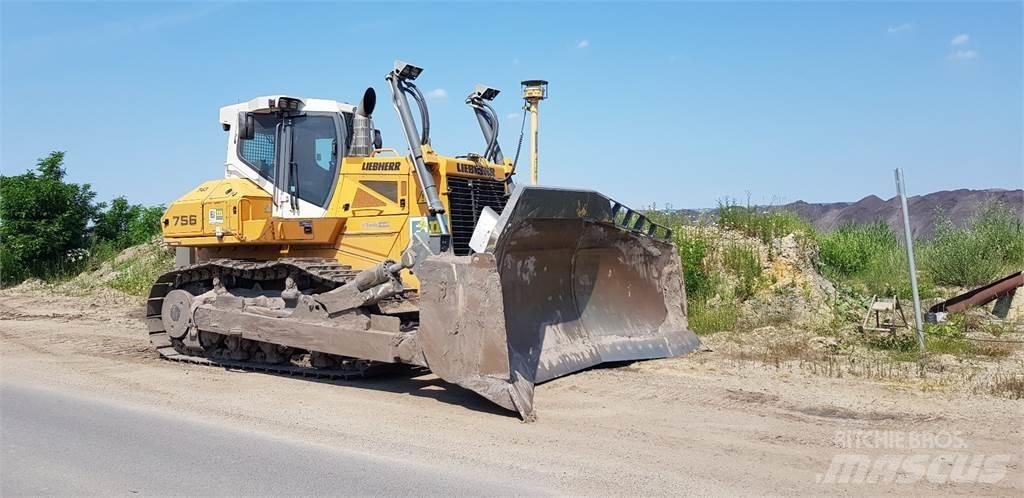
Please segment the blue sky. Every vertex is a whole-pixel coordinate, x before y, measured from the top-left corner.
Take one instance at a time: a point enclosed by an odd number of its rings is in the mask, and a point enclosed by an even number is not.
[[[463,100],[478,81],[503,89],[495,104],[502,117],[502,147],[513,152],[521,120],[520,79],[550,79],[550,97],[541,108],[541,181],[550,185],[589,187],[636,206],[670,203],[676,207],[708,207],[724,196],[763,202],[856,200],[868,194],[893,196],[892,167],[905,168],[910,194],[957,188],[1023,187],[1022,3],[575,3],[571,4],[97,3],[3,3],[2,7],[2,164],[3,174],[18,174],[52,149],[65,150],[71,180],[92,183],[102,201],[123,194],[133,202],[168,203],[203,180],[221,175],[225,144],[218,120],[218,107],[264,94],[283,93],[355,102],[371,84],[385,100],[375,115],[387,145],[401,147],[402,141],[383,78],[397,58],[425,67],[418,84],[430,94],[434,148],[453,155],[484,148],[475,120]]]

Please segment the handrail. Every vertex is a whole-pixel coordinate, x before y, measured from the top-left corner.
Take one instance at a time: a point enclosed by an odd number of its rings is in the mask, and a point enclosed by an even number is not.
[[[375,149],[371,152],[369,157],[375,157],[379,153],[384,152],[388,152],[392,153],[395,157],[399,157],[403,156],[397,151],[398,150],[393,148],[388,147],[384,148]]]

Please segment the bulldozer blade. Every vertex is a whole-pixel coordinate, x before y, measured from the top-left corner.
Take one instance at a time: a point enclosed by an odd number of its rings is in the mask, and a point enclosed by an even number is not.
[[[669,357],[688,353],[700,346],[698,337],[688,329],[682,268],[676,248],[671,242],[651,236],[657,227],[630,210],[624,221],[615,216],[622,206],[594,191],[517,186],[488,238],[487,251],[468,256],[439,255],[426,258],[416,269],[421,282],[419,343],[429,368],[441,378],[467,388],[529,420],[533,418],[533,385],[604,363]]]

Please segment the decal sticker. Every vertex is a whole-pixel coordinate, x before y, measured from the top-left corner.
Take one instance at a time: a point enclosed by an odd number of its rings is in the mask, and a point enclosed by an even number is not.
[[[223,208],[210,208],[209,211],[209,224],[222,224],[224,220],[224,212]]]
[[[362,225],[363,229],[383,229],[390,228],[390,223],[387,221],[380,221],[376,222],[367,222]]]
[[[428,224],[428,219],[425,217],[411,217],[409,220],[410,236],[410,240],[415,240],[415,233],[428,233],[429,229]]]

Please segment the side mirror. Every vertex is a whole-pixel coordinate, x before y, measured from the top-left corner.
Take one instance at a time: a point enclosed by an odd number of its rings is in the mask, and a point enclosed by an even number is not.
[[[240,139],[249,140],[254,138],[254,119],[251,113],[247,112],[240,112],[238,118],[238,138]]]
[[[374,133],[373,138],[373,143],[374,149],[382,149],[382,137],[381,133],[379,129],[374,129],[373,132]]]

